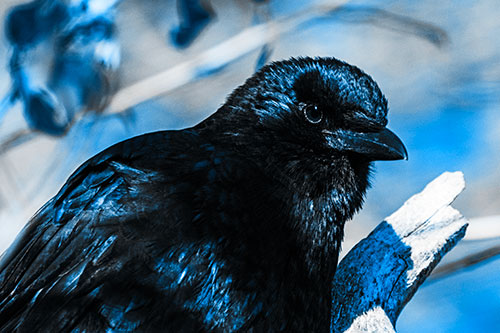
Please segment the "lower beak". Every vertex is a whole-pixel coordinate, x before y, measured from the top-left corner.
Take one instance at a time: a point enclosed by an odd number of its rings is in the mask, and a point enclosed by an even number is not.
[[[360,154],[372,161],[381,160],[393,160],[408,159],[408,155],[404,145],[397,135],[388,129],[385,128],[378,132],[358,132],[341,129],[332,132],[330,131],[323,131],[328,144],[331,148],[342,151],[346,151]]]

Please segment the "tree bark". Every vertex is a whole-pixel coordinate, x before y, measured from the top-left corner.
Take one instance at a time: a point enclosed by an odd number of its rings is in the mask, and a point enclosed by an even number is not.
[[[333,284],[333,300],[331,326],[331,332],[395,332],[395,322],[404,307],[444,255],[464,237],[468,221],[450,205],[465,186],[462,172],[446,172],[427,185],[422,192],[413,196],[399,209],[380,223],[370,235],[358,243],[344,258],[339,265]]]

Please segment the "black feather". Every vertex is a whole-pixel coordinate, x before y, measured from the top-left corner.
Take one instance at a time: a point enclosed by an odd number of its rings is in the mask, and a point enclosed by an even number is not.
[[[330,315],[330,286],[336,267],[345,222],[360,208],[368,185],[370,158],[358,153],[338,148],[324,137],[335,131],[345,132],[353,124],[362,128],[364,123],[372,131],[386,126],[387,102],[371,78],[358,69],[332,58],[320,59],[301,58],[267,65],[230,95],[226,103],[213,115],[193,128],[147,134],[119,143],[90,159],[73,174],[57,195],[35,215],[0,261],[0,331],[99,331],[110,330],[172,331],[328,331]],[[304,117],[304,106],[313,104],[319,110],[313,124]]]

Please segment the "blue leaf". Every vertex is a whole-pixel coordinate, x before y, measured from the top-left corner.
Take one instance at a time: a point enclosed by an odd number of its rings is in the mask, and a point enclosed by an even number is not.
[[[200,0],[178,0],[178,10],[180,18],[180,24],[178,27],[174,27],[170,32],[171,41],[177,48],[187,48],[201,32],[210,22],[214,15],[213,11],[209,8],[205,8],[200,2]]]
[[[33,2],[16,6],[10,10],[7,16],[5,26],[5,33],[7,38],[12,45],[19,48],[27,48],[35,45],[42,40],[48,37],[56,29],[67,20],[68,16],[67,10],[62,4],[57,1],[34,0]]]
[[[26,119],[30,127],[50,135],[59,136],[65,134],[66,130],[67,130],[72,119],[68,118],[64,108],[58,104],[52,94],[45,90],[32,91],[34,90],[28,92],[24,98],[24,111]]]

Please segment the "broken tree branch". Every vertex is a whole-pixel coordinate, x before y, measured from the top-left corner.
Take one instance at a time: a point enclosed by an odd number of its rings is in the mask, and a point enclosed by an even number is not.
[[[467,223],[464,217],[450,205],[464,187],[463,173],[458,172],[452,173],[446,172],[427,185],[423,191],[409,199],[404,205],[378,225],[376,229],[366,238],[357,244],[345,257],[339,265],[333,286],[332,332],[393,332],[396,321],[401,311],[443,256],[464,237]]]

